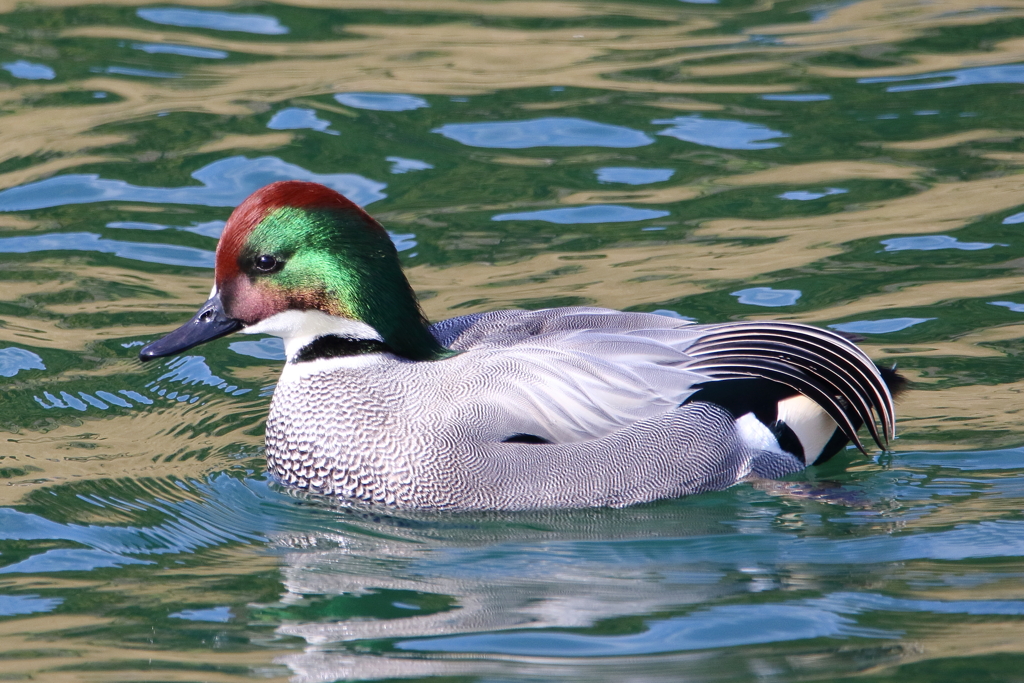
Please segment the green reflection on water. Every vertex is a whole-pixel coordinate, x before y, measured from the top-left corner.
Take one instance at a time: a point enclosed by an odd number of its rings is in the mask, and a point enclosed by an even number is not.
[[[53,69],[54,79],[27,80],[0,69],[0,190],[72,173],[156,188],[199,188],[193,173],[227,157],[272,157],[319,174],[353,173],[386,186],[369,209],[411,245],[400,254],[433,319],[514,304],[531,308],[584,303],[640,310],[666,309],[703,321],[789,317],[824,325],[906,318],[933,319],[892,333],[862,335],[868,352],[911,376],[896,452],[867,462],[851,452],[786,482],[626,510],[510,516],[388,517],[377,511],[336,509],[277,490],[262,480],[262,426],[279,363],[243,355],[222,340],[204,347],[198,360],[137,364],[138,346],[188,318],[209,292],[211,270],[75,248],[1,254],[0,347],[30,351],[44,367],[10,368],[0,378],[0,514],[0,652],[5,676],[82,680],[406,679],[513,680],[705,680],[831,680],[856,673],[873,680],[1005,679],[1019,668],[1021,475],[1017,451],[963,452],[1024,445],[1020,418],[1022,315],[993,301],[1024,303],[1020,225],[1002,223],[1024,205],[1024,122],[1014,82],[900,92],[869,79],[1023,63],[1015,12],[968,3],[906,8],[902,14],[871,0],[825,8],[805,1],[692,4],[653,0],[627,3],[396,3],[388,7],[315,8],[268,3],[210,10],[271,16],[290,32],[274,35],[153,24],[129,6],[0,7],[0,65],[24,61]],[[211,251],[230,206],[206,206],[187,194],[182,204],[109,201],[0,213],[0,239],[89,233],[107,241]],[[655,140],[639,147],[471,147],[433,132],[444,125],[570,117],[632,129]],[[507,633],[605,645],[609,656],[500,656],[416,650],[421,639]],[[557,224],[534,220],[492,221],[493,215],[607,204],[670,212],[663,218],[629,223]],[[689,142],[660,134],[681,116],[783,132],[775,148],[745,149],[742,139]],[[358,110],[333,99],[340,92],[414,93],[431,106],[407,111]],[[673,169],[670,180],[644,185],[599,183],[597,168]],[[933,235],[992,247],[887,251],[882,240]],[[894,601],[888,608],[815,607],[846,594],[962,607],[951,613]],[[269,129],[276,112],[308,108],[338,136],[310,129]],[[743,304],[734,292],[758,287],[801,292],[789,306]],[[702,628],[740,607],[740,643],[726,646]],[[388,156],[422,161],[433,168],[394,174]],[[654,654],[615,656],[612,646],[630,637]],[[828,94],[823,101],[763,100],[764,94]],[[142,44],[185,46],[207,57],[139,49]],[[820,608],[799,628],[776,617]],[[845,190],[800,202],[779,195]]]

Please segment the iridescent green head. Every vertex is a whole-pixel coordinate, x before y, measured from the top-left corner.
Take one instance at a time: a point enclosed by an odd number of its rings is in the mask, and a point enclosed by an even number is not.
[[[238,329],[251,328],[288,311],[314,311],[372,328],[389,351],[412,360],[435,360],[451,354],[432,337],[408,281],[401,270],[395,247],[382,226],[358,206],[330,188],[312,182],[284,181],[266,186],[251,195],[231,214],[216,250],[215,295],[186,326],[143,350],[143,360],[170,354]],[[195,333],[174,341],[170,338],[187,328],[194,333],[205,322],[211,322],[220,317],[220,327],[206,329],[214,335],[197,340]]]

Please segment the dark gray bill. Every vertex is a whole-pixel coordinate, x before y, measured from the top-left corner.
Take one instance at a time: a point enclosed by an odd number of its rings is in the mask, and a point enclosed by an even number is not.
[[[191,320],[164,337],[142,348],[139,354],[140,361],[146,361],[175,354],[192,348],[198,345],[228,335],[244,326],[241,321],[228,317],[224,311],[219,295],[217,293],[205,303]]]

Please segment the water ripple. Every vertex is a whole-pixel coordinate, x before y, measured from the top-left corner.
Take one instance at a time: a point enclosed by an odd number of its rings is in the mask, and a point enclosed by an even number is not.
[[[871,84],[926,80],[931,82],[886,87],[887,92],[903,92],[938,89],[985,84],[1012,83],[1024,83],[1024,65],[999,65],[993,66],[960,69],[905,76],[860,78],[857,83]]]
[[[640,185],[667,181],[675,174],[675,169],[642,168],[628,167],[604,167],[596,170],[597,180],[603,183],[620,183],[632,185]]]
[[[257,14],[243,14],[188,8],[141,8],[136,13],[140,18],[158,24],[194,28],[202,28],[221,31],[252,33],[262,35],[281,35],[289,33],[289,29],[281,24],[276,17]]]
[[[0,211],[20,211],[68,205],[112,201],[124,201],[234,207],[259,187],[280,180],[302,180],[322,183],[340,192],[357,204],[365,205],[387,197],[382,191],[388,184],[374,181],[357,174],[318,174],[274,157],[260,157],[252,159],[242,156],[235,156],[216,161],[195,171],[191,177],[200,182],[202,186],[174,187],[142,187],[120,180],[107,180],[93,174],[68,174],[0,191]]]
[[[206,59],[226,59],[229,55],[227,51],[190,46],[166,43],[133,43],[132,48],[151,54],[171,54]]]
[[[46,612],[50,612],[65,601],[61,598],[43,598],[37,595],[0,595],[0,616],[10,616]]]
[[[337,94],[333,97],[339,103],[353,108],[378,111],[407,111],[430,107],[429,103],[422,98],[411,95],[384,93],[350,92]]]
[[[899,317],[886,319],[855,321],[845,323],[829,325],[829,327],[841,332],[864,334],[880,334],[898,332],[919,324],[936,319],[932,318]]]
[[[676,117],[672,119],[656,119],[651,122],[657,125],[670,124],[669,128],[659,131],[658,135],[673,137],[680,140],[700,145],[733,150],[760,150],[780,147],[781,143],[763,141],[779,138],[789,137],[788,134],[759,125],[736,120],[710,119],[697,115]]]
[[[633,222],[664,217],[670,215],[668,211],[649,209],[640,209],[626,206],[610,205],[592,205],[584,207],[566,208],[499,214],[492,217],[492,221],[502,221],[525,220],[540,221],[558,224],[579,224]]]
[[[48,66],[23,60],[18,60],[14,62],[7,62],[0,64],[0,67],[7,71],[16,78],[28,80],[50,80],[54,79],[56,75],[54,70]]]
[[[588,147],[633,148],[651,144],[655,141],[643,132],[622,126],[600,123],[578,118],[551,117],[524,121],[512,121],[477,123],[447,124],[431,131],[471,147],[510,149],[523,149],[537,147]]]
[[[87,251],[113,254],[122,258],[154,263],[203,268],[213,268],[215,263],[214,252],[186,246],[155,243],[130,242],[107,239],[92,233],[54,233],[47,234],[0,238],[0,253],[28,253],[46,251]]]
[[[303,129],[309,129],[334,135],[341,135],[338,131],[330,129],[331,122],[317,117],[314,109],[290,107],[277,112],[267,124],[267,128],[278,130]]]
[[[979,242],[961,242],[956,238],[945,235],[922,235],[916,236],[886,239],[881,242],[885,247],[885,251],[889,252],[910,250],[919,251],[929,251],[949,249],[968,251],[984,250],[997,246],[1009,246],[1005,244]]]
[[[778,290],[768,287],[754,287],[732,292],[731,295],[738,297],[738,302],[742,304],[769,307],[791,306],[795,304],[802,295],[802,291],[783,289]]]
[[[30,351],[17,347],[7,347],[5,348],[0,348],[0,376],[7,377],[13,377],[23,370],[45,370],[46,368],[41,357]]]

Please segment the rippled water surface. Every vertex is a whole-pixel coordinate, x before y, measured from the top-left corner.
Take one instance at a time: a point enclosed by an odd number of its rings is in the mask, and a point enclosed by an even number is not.
[[[971,0],[724,0],[562,1],[405,0],[171,5],[0,2],[0,570],[0,679],[62,681],[412,680],[483,681],[825,681],[854,676],[871,681],[1023,680],[1024,658],[1024,195],[1024,3]],[[868,353],[911,377],[895,451],[865,459],[851,451],[785,482],[627,509],[516,515],[377,516],[292,496],[265,479],[262,426],[282,356],[277,340],[231,336],[174,359],[140,365],[138,347],[190,317],[210,289],[215,242],[232,207],[260,185],[288,177],[324,182],[368,207],[389,230],[432,319],[508,306],[532,308],[584,303],[713,321],[769,318],[805,321],[859,334]]]

